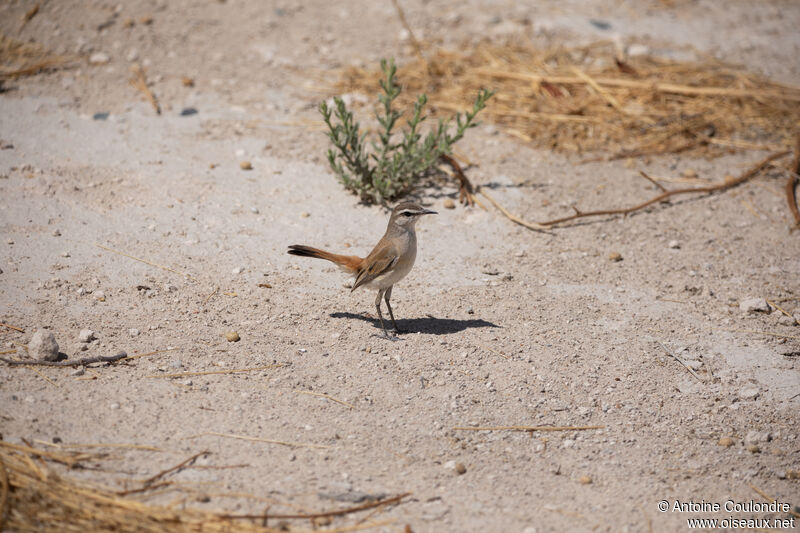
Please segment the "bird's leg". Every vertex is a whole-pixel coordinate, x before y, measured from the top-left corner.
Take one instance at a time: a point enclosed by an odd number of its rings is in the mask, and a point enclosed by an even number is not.
[[[385,291],[384,298],[395,330],[398,334],[402,332],[397,325],[394,317],[392,309],[390,305],[390,300],[393,286],[391,286]]]
[[[377,297],[375,302],[377,311],[381,326],[383,330],[384,335],[388,338],[389,336],[386,330],[382,316],[381,307],[381,300],[384,294],[385,289],[379,289],[378,292]]]

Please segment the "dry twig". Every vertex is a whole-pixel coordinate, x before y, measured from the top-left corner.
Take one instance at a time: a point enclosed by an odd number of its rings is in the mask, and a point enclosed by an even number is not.
[[[169,474],[180,470],[193,463],[198,458],[210,454],[210,451],[206,450],[195,454],[176,465],[160,472],[146,479],[142,483],[145,485],[151,485],[153,482],[158,480]]]
[[[1,326],[14,330],[15,330],[22,333],[25,333],[25,330],[21,328],[8,324],[4,323],[0,323],[0,327]]]
[[[97,356],[84,358],[72,361],[44,361],[31,359],[19,360],[13,360],[1,357],[0,360],[12,366],[23,365],[35,365],[61,367],[68,367],[85,366],[94,363],[102,362],[109,363],[118,361],[127,358],[126,352],[121,352],[112,356]]]
[[[785,156],[792,152],[785,151],[772,154],[757,163],[737,178],[727,180],[722,183],[701,187],[674,189],[663,192],[652,198],[639,204],[626,208],[599,210],[587,212],[583,212],[574,207],[576,214],[538,223],[540,226],[549,227],[582,218],[597,216],[626,215],[638,211],[676,195],[690,194],[715,193],[724,191],[742,184],[756,176],[773,161]]]
[[[212,371],[187,372],[153,375],[148,375],[147,378],[171,378],[203,375],[226,374],[248,372],[283,367],[288,365],[282,364],[272,364],[263,366],[247,368]]]
[[[404,498],[408,497],[411,493],[405,493],[400,495],[340,510],[316,513],[304,514],[282,514],[244,515],[223,515],[223,517],[232,519],[313,519],[342,516],[353,513],[378,507],[400,503]]]
[[[493,206],[500,210],[503,215],[513,222],[529,229],[541,231],[549,229],[549,227],[541,224],[528,222],[511,213],[486,192],[485,187],[479,187],[478,192],[484,196]]]

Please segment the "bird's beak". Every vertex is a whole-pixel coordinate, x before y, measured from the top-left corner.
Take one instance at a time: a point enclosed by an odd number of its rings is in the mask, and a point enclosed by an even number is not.
[[[429,210],[425,209],[427,210],[422,210],[424,211],[420,214],[426,215],[429,214],[439,214],[435,211]]]

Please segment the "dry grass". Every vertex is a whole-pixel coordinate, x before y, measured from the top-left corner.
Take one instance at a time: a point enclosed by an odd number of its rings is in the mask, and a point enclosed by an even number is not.
[[[416,94],[425,91],[435,112],[444,117],[467,108],[479,88],[486,87],[496,92],[481,118],[502,126],[508,133],[542,147],[568,152],[605,151],[607,158],[686,151],[716,156],[730,150],[763,148],[778,149],[792,146],[800,118],[800,88],[783,85],[739,68],[713,60],[682,62],[649,57],[637,57],[620,62],[615,59],[619,54],[611,42],[605,41],[575,48],[539,49],[526,45],[497,45],[485,43],[468,50],[457,52],[440,50],[428,53],[427,60],[417,59],[399,69],[398,78],[405,88],[399,105],[409,108]],[[375,95],[380,73],[352,67],[342,71],[336,89],[339,93],[356,92]]]
[[[0,33],[0,80],[32,75],[45,70],[64,67],[73,62],[75,58],[67,56],[53,54],[37,43],[23,42]]]
[[[96,461],[103,456],[81,452],[41,450],[30,446],[14,444],[0,440],[0,531],[13,531],[21,533],[46,531],[99,533],[108,531],[138,533],[182,532],[203,533],[273,533],[279,531],[309,531],[308,524],[318,533],[333,533],[366,529],[385,525],[389,522],[363,522],[318,530],[317,518],[340,517],[369,510],[381,511],[400,502],[406,494],[363,505],[321,513],[282,515],[270,513],[270,519],[299,519],[303,525],[299,527],[284,525],[279,529],[258,525],[265,517],[261,515],[240,516],[196,509],[154,505],[120,496],[121,492],[60,474],[46,461],[76,468],[86,461]],[[160,485],[147,483],[140,489],[126,492],[147,492]],[[150,478],[155,479],[182,466],[184,463]]]

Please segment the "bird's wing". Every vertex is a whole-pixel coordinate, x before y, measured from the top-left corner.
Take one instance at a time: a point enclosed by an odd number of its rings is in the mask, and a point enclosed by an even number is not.
[[[399,257],[396,248],[389,243],[374,249],[364,261],[365,267],[357,273],[357,274],[352,290],[370,282],[393,267],[396,263]]]

